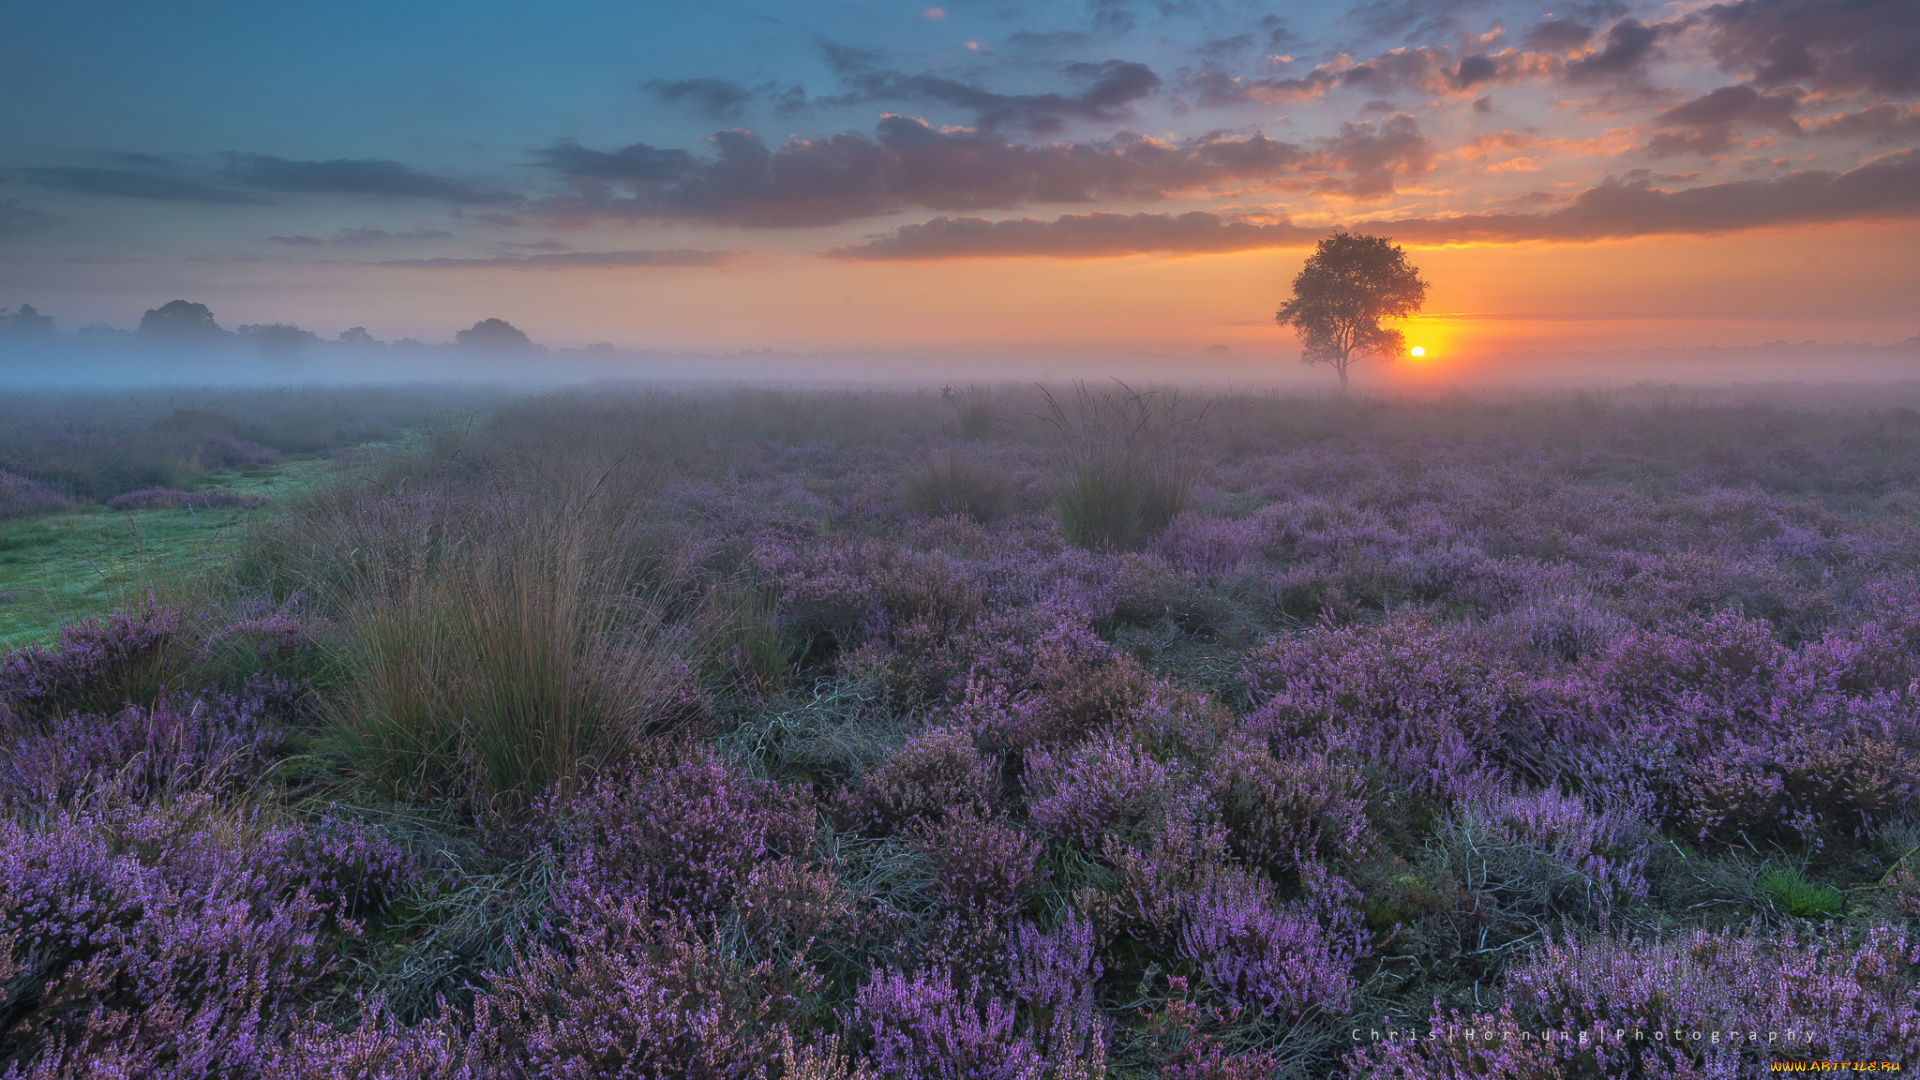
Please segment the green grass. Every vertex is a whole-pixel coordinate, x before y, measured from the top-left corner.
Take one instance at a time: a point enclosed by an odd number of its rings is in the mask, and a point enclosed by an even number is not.
[[[1759,890],[1779,909],[1798,918],[1817,919],[1830,919],[1839,917],[1845,910],[1845,895],[1836,887],[1808,880],[1798,869],[1787,868],[1767,872],[1758,881]]]
[[[257,508],[226,507],[167,510],[116,511],[94,506],[52,515],[0,520],[0,650],[51,640],[62,623],[106,614],[153,591],[164,596],[231,554],[253,518],[273,512],[274,502],[305,489],[340,469],[333,461],[315,459],[293,461],[272,470],[211,475],[195,485],[196,490],[216,489],[265,497],[269,501]]]

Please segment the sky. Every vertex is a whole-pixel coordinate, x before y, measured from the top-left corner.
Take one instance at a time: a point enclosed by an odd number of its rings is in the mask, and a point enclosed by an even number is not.
[[[545,345],[643,349],[1118,354],[1293,356],[1295,343],[1271,318],[1312,246],[1336,228],[1393,237],[1431,284],[1423,315],[1406,326],[1433,362],[1512,351],[1904,340],[1920,333],[1920,4],[1909,0],[1748,0],[1668,3],[1441,0],[1274,4],[1211,0],[889,3],[206,3],[0,3],[0,308],[30,302],[69,331],[95,322],[130,329],[145,310],[177,298],[207,303],[224,326],[288,321],[330,338],[355,325],[382,339],[444,340],[483,317],[504,317]]]

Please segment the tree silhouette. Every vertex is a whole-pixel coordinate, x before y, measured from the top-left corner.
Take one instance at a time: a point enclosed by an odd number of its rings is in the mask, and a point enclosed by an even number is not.
[[[298,356],[311,343],[317,343],[320,339],[313,333],[290,324],[276,323],[239,326],[236,331],[243,337],[251,339],[259,353],[266,357],[283,360]]]
[[[1302,344],[1302,363],[1332,365],[1339,373],[1341,395],[1347,392],[1349,366],[1367,356],[1394,357],[1404,348],[1404,335],[1398,330],[1379,326],[1382,319],[1403,317],[1421,308],[1428,285],[1389,238],[1337,232],[1321,242],[1293,281],[1293,296],[1275,315],[1279,325],[1294,325]]]
[[[54,320],[51,316],[41,315],[31,304],[22,304],[14,314],[8,315],[4,309],[0,309],[0,330],[17,336],[42,336],[51,335],[55,328]]]
[[[460,346],[504,351],[533,349],[533,344],[525,333],[504,320],[496,318],[488,318],[477,323],[470,329],[458,331],[455,339]]]
[[[139,331],[143,334],[179,340],[205,339],[219,336],[225,333],[215,320],[207,305],[181,300],[175,300],[144,313],[139,325]]]

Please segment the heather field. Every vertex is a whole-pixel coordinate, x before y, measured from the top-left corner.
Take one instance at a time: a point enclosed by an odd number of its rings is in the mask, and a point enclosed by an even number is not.
[[[0,1077],[1113,1079],[1118,1078],[1760,1076],[1776,1061],[1920,1061],[1920,411],[1920,391],[1626,390],[1523,399],[1355,400],[1143,390],[1114,384],[917,391],[589,388],[532,396],[331,390],[50,410],[45,398],[0,401],[0,571],[51,595],[125,535],[172,538],[154,558],[115,563],[114,587],[6,624],[0,699]]]

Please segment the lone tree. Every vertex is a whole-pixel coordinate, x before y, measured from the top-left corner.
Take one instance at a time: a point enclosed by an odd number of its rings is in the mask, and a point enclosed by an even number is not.
[[[1302,363],[1328,363],[1339,372],[1341,395],[1347,392],[1349,366],[1370,355],[1391,359],[1404,349],[1404,336],[1399,330],[1380,326],[1381,319],[1401,318],[1420,309],[1428,286],[1389,238],[1338,232],[1322,241],[1293,281],[1293,296],[1275,315],[1280,326],[1294,325],[1302,343]]]
[[[488,318],[476,323],[471,329],[457,331],[456,336],[457,344],[464,347],[503,351],[524,351],[533,349],[533,344],[525,333],[504,320],[496,318]]]
[[[181,300],[176,300],[145,312],[139,325],[139,331],[145,335],[178,340],[206,339],[223,336],[225,332],[215,321],[207,305]]]

